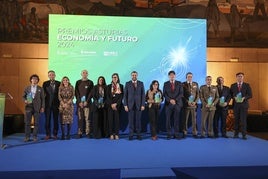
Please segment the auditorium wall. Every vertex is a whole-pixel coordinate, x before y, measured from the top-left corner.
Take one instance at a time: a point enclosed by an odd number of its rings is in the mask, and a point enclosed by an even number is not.
[[[47,80],[48,62],[48,44],[11,43],[0,43],[0,92],[8,93],[14,98],[7,97],[6,103],[5,114],[20,114],[24,113],[24,106],[22,98],[23,91],[26,85],[29,85],[29,79],[30,75],[35,73],[39,75],[40,79],[40,83],[42,86],[43,81]],[[213,84],[216,84],[216,80],[217,76],[223,76],[225,79],[225,84],[228,86],[235,81],[235,74],[240,71],[245,72],[245,81],[250,83],[253,91],[253,99],[250,100],[250,110],[268,111],[268,95],[266,95],[268,86],[268,49],[264,48],[207,48],[207,74],[213,77]]]

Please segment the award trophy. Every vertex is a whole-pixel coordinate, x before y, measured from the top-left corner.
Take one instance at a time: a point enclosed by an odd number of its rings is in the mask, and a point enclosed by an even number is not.
[[[32,95],[32,93],[28,93],[26,97],[27,103],[30,104],[31,104],[33,100]]]
[[[155,103],[160,103],[161,101],[160,94],[161,93],[157,92],[154,97]]]
[[[238,103],[242,103],[242,93],[240,91],[236,96],[236,102]]]
[[[81,102],[84,103],[86,100],[85,96],[82,96],[81,98]]]
[[[213,99],[211,96],[207,99],[207,103],[210,107],[212,105]]]
[[[225,97],[223,95],[220,99],[220,104],[223,105],[225,101]]]
[[[98,102],[98,107],[100,108],[104,107],[103,101],[103,97],[99,97]]]
[[[190,95],[188,99],[189,103],[193,103],[194,102],[194,98],[193,95]]]

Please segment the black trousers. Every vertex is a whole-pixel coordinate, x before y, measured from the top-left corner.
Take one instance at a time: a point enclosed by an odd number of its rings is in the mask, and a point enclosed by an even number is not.
[[[56,136],[57,136],[59,127],[59,109],[60,108],[56,107],[53,106],[49,108],[45,108],[45,124],[46,134],[47,136],[51,136],[51,121],[53,121],[53,135]],[[53,115],[53,119],[52,117]]]
[[[120,111],[118,110],[113,110],[110,106],[108,109],[108,115],[109,131],[109,135],[119,135],[119,131],[120,125],[119,121]]]

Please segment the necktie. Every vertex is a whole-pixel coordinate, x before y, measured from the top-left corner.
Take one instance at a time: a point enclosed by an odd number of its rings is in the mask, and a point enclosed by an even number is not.
[[[175,86],[173,80],[171,83],[171,91],[173,92],[175,90]]]
[[[241,83],[238,83],[238,90],[240,93],[241,89]]]
[[[208,86],[209,92],[211,91],[211,86]]]
[[[50,86],[51,86],[53,91],[55,90],[55,82],[53,81],[51,81]]]

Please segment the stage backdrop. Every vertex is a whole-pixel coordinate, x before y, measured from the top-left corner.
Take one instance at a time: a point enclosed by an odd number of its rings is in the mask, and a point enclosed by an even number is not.
[[[151,18],[125,17],[62,15],[49,15],[49,70],[55,70],[59,80],[65,75],[69,77],[73,86],[77,80],[81,78],[81,70],[86,69],[89,71],[89,78],[96,84],[98,76],[104,76],[107,83],[110,83],[112,73],[117,72],[123,84],[130,79],[130,75],[131,71],[136,70],[139,74],[138,78],[145,83],[146,90],[153,79],[159,80],[161,87],[168,78],[168,71],[172,70],[176,71],[178,80],[185,81],[185,74],[189,71],[193,72],[195,81],[203,84],[206,73],[206,23],[205,19]]]
[[[122,84],[131,79],[130,73],[135,69],[139,74],[138,78],[143,81],[147,90],[152,80],[159,80],[161,90],[164,82],[168,80],[168,71],[174,70],[178,80],[185,81],[185,74],[190,71],[194,73],[194,81],[204,85],[206,73],[206,21],[202,19],[154,18],[94,16],[56,15],[49,15],[49,70],[55,70],[59,80],[65,75],[69,77],[73,86],[77,80],[81,78],[81,70],[86,69],[89,71],[89,77],[96,85],[98,76],[105,76],[107,84],[111,82],[111,75],[115,72],[119,73]],[[128,132],[128,123],[125,112],[121,114],[123,115],[120,120],[120,127],[121,131]],[[148,131],[148,115],[146,110],[143,114],[142,127],[143,131]],[[165,130],[165,115],[163,110],[159,124],[159,130]],[[77,131],[76,122],[74,122],[73,133]],[[76,114],[74,119],[77,120]]]

